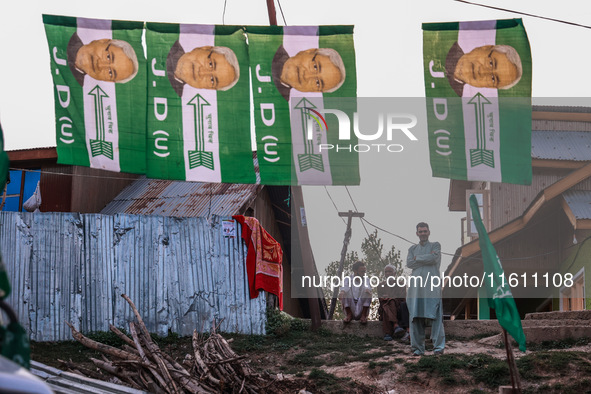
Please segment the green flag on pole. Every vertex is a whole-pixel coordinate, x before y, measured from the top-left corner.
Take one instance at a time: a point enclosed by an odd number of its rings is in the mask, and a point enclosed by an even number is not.
[[[147,177],[208,182],[241,183],[256,183],[251,143],[248,56],[244,32],[240,27],[228,26],[147,23],[146,38],[149,63],[148,78],[148,96]]]
[[[51,71],[55,88],[54,95],[55,101],[58,162],[62,164],[78,165],[118,172],[145,174],[146,86],[146,66],[141,39],[143,31],[143,22],[117,21],[42,15],[49,46]]]
[[[358,153],[350,147],[357,145],[356,135],[346,141],[347,147],[339,147],[339,122],[336,115],[325,115],[331,108],[326,100],[356,98],[356,76],[352,26],[256,26],[246,28],[248,38],[256,134],[258,167],[262,184],[287,185],[356,185],[360,183]],[[351,121],[356,108],[349,99],[345,108],[336,108]],[[348,122],[347,127],[354,123]]]
[[[526,339],[523,330],[520,317],[513,297],[509,286],[506,280],[501,280],[504,276],[504,272],[497,254],[483,225],[476,197],[472,194],[469,199],[472,215],[479,237],[479,244],[481,251],[483,261],[485,282],[483,285],[486,289],[489,300],[489,304],[495,311],[499,323],[517,342],[521,351],[526,351]]]
[[[486,181],[522,184],[531,184],[532,173],[531,162],[531,57],[528,39],[521,19],[423,24],[423,41],[424,71],[427,107],[430,159],[433,176],[462,180]]]

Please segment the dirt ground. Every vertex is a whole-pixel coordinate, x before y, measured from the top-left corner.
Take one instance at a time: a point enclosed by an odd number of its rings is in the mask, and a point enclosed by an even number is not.
[[[362,338],[322,332],[313,333],[305,330],[283,333],[279,335],[255,336],[226,335],[236,353],[246,355],[254,371],[268,377],[270,384],[267,393],[297,393],[303,390],[316,393],[497,393],[499,384],[509,384],[505,349],[498,344],[483,344],[481,339],[463,340],[448,338],[444,356],[434,356],[429,350],[424,357],[413,357],[409,345],[396,341],[387,342],[377,338]],[[591,392],[591,341],[584,340],[555,342],[529,346],[531,350],[524,353],[514,350],[521,377],[524,393],[572,393]],[[71,360],[88,368],[95,368],[88,360],[94,353],[73,342],[56,344],[36,343],[32,346],[33,359],[62,369],[59,359]],[[159,344],[162,350],[180,360],[191,351],[190,338],[164,338]]]

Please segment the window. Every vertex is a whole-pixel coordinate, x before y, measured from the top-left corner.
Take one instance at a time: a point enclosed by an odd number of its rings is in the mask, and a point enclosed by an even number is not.
[[[561,288],[560,293],[560,311],[574,311],[585,310],[585,290],[584,267],[573,278],[573,287],[565,287]]]
[[[469,200],[470,196],[474,194],[477,200],[479,209],[483,222],[485,228],[488,232],[490,230],[489,217],[489,190],[466,190],[466,208],[467,212],[466,227],[466,232],[467,236],[473,238],[477,238],[478,234],[472,216]]]
[[[23,205],[34,193],[40,178],[40,172],[34,172],[11,170],[10,173],[10,181],[6,186],[6,195],[3,199],[2,211],[24,211]]]

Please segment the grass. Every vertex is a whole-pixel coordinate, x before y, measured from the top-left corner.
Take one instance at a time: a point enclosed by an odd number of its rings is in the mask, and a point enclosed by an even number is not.
[[[313,369],[308,376],[309,380],[315,383],[317,391],[318,392],[330,394],[343,393],[366,392],[377,392],[374,387],[362,387],[361,385],[349,378],[339,378],[334,375],[319,369]]]
[[[561,352],[541,351],[543,352],[533,353],[523,357],[516,361],[519,372],[524,379],[531,380],[540,380],[577,373],[581,376],[591,376],[591,361],[588,354],[583,352]]]
[[[289,319],[289,329],[264,336],[232,334],[224,334],[224,338],[231,338],[234,351],[252,358],[253,366],[259,364],[262,371],[272,373],[283,372],[308,381],[312,392],[327,393],[350,392],[373,392],[374,388],[356,383],[349,379],[339,378],[321,369],[325,367],[345,365],[352,362],[365,363],[360,366],[374,377],[392,371],[401,376],[401,383],[421,386],[430,381],[443,391],[461,387],[472,393],[494,390],[501,385],[510,384],[506,361],[483,353],[471,355],[449,354],[409,359],[380,338],[361,337],[333,333],[322,329],[313,332]],[[516,360],[526,393],[568,393],[591,392],[591,354],[572,351],[551,351],[551,349],[565,349],[590,343],[587,338],[547,342],[528,346],[530,352]],[[99,354],[73,341],[57,343],[32,343],[32,359],[60,368],[57,359],[71,360],[82,365],[91,357],[101,358]],[[164,338],[156,336],[152,337],[164,351],[180,359],[191,352],[191,338],[170,335]],[[117,347],[122,346],[122,341],[110,332],[88,334],[91,339]]]
[[[440,356],[424,356],[420,358],[418,362],[414,364],[410,363],[405,364],[406,368],[407,374],[418,373],[422,372],[433,375],[441,379],[442,383],[449,386],[467,383],[466,381],[458,371],[463,371],[477,383],[481,382],[490,388],[505,384],[509,381],[508,365],[503,361],[496,359],[489,355],[483,354],[469,355],[449,354]]]
[[[584,346],[590,344],[591,342],[589,338],[584,337],[582,338],[568,338],[560,340],[554,341],[544,341],[540,343],[527,343],[527,349],[533,351],[539,351],[555,349],[568,349],[579,346]]]

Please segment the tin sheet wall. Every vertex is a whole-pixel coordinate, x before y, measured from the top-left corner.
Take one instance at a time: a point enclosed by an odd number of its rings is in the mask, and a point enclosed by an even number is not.
[[[70,321],[83,332],[108,331],[108,324],[128,328],[128,322],[134,320],[132,311],[120,295],[125,293],[133,300],[150,331],[165,336],[169,331],[188,336],[197,328],[200,332],[209,330],[214,321],[221,322],[220,331],[264,335],[265,315],[265,293],[253,300],[249,299],[247,278],[245,270],[246,248],[240,237],[240,226],[235,223],[236,238],[226,238],[222,233],[222,218],[181,218],[120,214],[112,216],[96,214],[0,212],[0,246],[13,290],[7,301],[16,311],[22,324],[29,330],[31,339],[37,341],[56,341],[73,339],[64,321]]]

